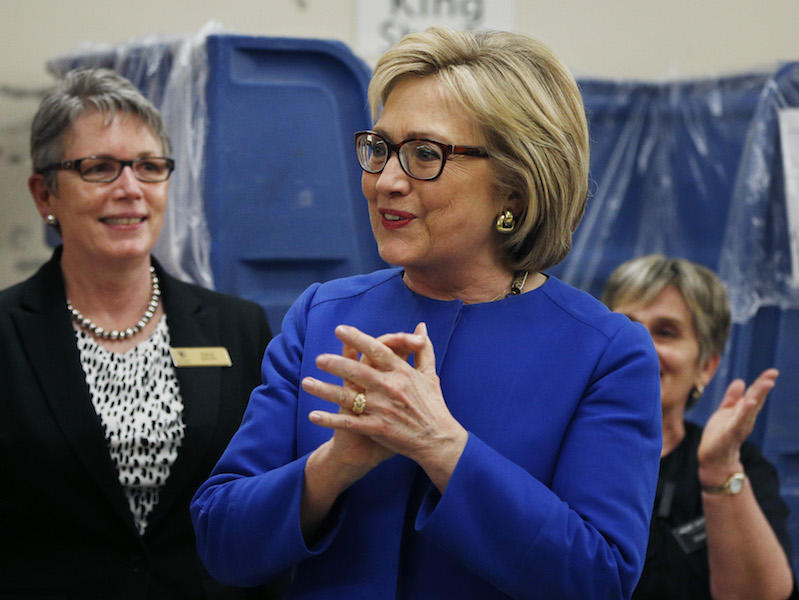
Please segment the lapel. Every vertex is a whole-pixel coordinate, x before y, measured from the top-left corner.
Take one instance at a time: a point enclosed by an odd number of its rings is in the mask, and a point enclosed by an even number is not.
[[[50,410],[76,455],[112,506],[115,513],[124,521],[131,532],[137,536],[133,519],[108,448],[100,420],[95,411],[84,376],[69,314],[66,308],[66,299],[60,267],[60,247],[51,258],[30,280],[19,307],[13,310],[11,316],[19,332],[21,345],[28,358]]]
[[[176,369],[184,410],[184,438],[176,460],[171,469],[170,474],[159,496],[159,502],[149,517],[148,531],[154,530],[159,521],[164,518],[175,501],[192,496],[197,479],[197,470],[203,467],[214,432],[221,401],[221,367],[185,367]],[[221,346],[219,314],[216,307],[209,306],[187,285],[165,273],[158,263],[153,259],[161,284],[171,346],[176,347]],[[188,485],[192,487],[186,497],[185,491]],[[188,510],[188,506],[181,506],[179,510]],[[203,472],[200,477],[204,478],[208,473]]]

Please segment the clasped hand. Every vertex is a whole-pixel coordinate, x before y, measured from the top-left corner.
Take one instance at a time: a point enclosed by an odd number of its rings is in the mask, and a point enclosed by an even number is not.
[[[465,445],[468,434],[450,413],[446,405],[435,369],[435,353],[424,323],[419,323],[413,333],[393,333],[374,338],[353,327],[341,325],[334,332],[343,345],[342,355],[324,354],[317,356],[316,364],[319,369],[342,379],[342,385],[330,384],[308,376],[302,380],[302,387],[306,392],[339,405],[339,412],[312,411],[308,418],[315,424],[335,430],[331,448],[341,463],[353,467],[362,466],[364,473],[398,452],[420,464],[439,488],[443,489]],[[366,406],[362,414],[356,415],[350,412],[357,393],[365,394]],[[414,354],[414,366],[410,365],[407,358]]]

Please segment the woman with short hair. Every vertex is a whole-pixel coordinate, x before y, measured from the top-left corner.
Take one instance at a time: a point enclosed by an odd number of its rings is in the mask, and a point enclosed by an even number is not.
[[[30,191],[43,221],[58,231],[62,241],[50,260],[27,280],[0,293],[0,466],[4,477],[0,500],[0,598],[112,598],[116,599],[239,598],[250,592],[223,588],[209,577],[197,555],[187,504],[238,426],[251,389],[258,381],[260,358],[270,334],[263,310],[257,305],[181,282],[167,274],[151,254],[162,228],[173,161],[163,120],[158,110],[126,78],[104,68],[70,71],[43,100],[32,122]],[[199,363],[190,348],[204,348],[206,359]]]
[[[602,298],[609,307],[648,327],[660,360],[663,442],[660,474],[644,571],[633,598],[637,600],[753,598],[782,600],[797,597],[795,588],[791,591],[790,547],[786,523],[788,511],[780,496],[776,470],[746,438],[751,433],[758,414],[779,373],[774,369],[768,369],[747,388],[742,380],[731,382],[720,405],[703,428],[684,420],[684,412],[696,403],[718,368],[730,330],[730,311],[726,291],[720,279],[706,267],[686,260],[652,255],[626,261],[612,272]]]

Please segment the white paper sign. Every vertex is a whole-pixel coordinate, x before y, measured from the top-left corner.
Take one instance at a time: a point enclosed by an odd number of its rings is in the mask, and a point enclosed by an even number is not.
[[[787,108],[779,110],[778,114],[785,185],[785,194],[790,244],[792,273],[792,284],[795,288],[799,288],[799,108]]]
[[[432,25],[442,25],[461,30],[478,30],[493,29],[513,31],[516,15],[516,0],[357,0],[357,26],[358,54],[373,65],[379,56],[395,44],[407,33],[421,31]]]

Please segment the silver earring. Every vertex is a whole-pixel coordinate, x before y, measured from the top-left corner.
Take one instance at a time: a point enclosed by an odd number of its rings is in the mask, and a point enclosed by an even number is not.
[[[495,227],[498,232],[504,234],[510,234],[515,230],[516,226],[515,216],[510,209],[505,209],[499,213],[495,222]]]
[[[58,225],[58,221],[54,214],[47,214],[45,220],[46,220],[46,224],[51,227],[55,227]]]

